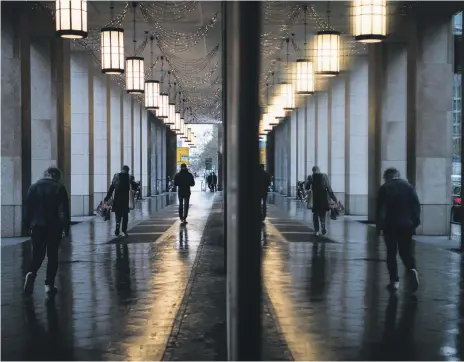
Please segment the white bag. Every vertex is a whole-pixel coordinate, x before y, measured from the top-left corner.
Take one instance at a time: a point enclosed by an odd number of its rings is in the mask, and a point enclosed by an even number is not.
[[[132,210],[135,208],[135,204],[134,200],[135,194],[131,187],[129,191],[129,209]]]

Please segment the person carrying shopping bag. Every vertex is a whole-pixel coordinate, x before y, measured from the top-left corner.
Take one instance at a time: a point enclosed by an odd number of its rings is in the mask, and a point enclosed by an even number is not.
[[[136,187],[135,183],[131,178],[129,166],[124,165],[121,172],[115,174],[112,183],[104,200],[106,204],[113,197],[111,209],[116,215],[116,224],[115,235],[119,236],[121,230],[124,237],[127,237],[128,215],[130,209],[133,209],[134,205],[133,195],[133,191]]]

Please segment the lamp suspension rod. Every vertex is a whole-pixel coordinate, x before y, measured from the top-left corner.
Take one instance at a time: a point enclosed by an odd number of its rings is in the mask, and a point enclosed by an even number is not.
[[[328,1],[327,4],[327,14],[328,24],[327,22],[328,30],[332,29],[331,28],[330,23],[330,16],[331,12],[330,5],[330,1]]]
[[[307,43],[307,5],[304,5],[304,53],[305,51],[304,56],[306,59]]]
[[[136,11],[137,3],[135,2],[133,2],[133,32],[134,36],[133,40],[134,48],[134,57],[136,54],[136,41],[137,43],[136,36]]]
[[[113,25],[112,23],[114,19],[114,2],[112,1],[110,1],[110,15],[111,19],[110,22],[111,20],[110,24]]]
[[[151,63],[150,70],[151,78],[153,78],[154,59],[153,58],[153,42],[154,38],[152,34],[150,38],[151,42],[151,54],[150,52],[151,58]]]

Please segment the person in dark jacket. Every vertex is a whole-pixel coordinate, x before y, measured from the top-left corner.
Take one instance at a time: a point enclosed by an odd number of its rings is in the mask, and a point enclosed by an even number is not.
[[[330,210],[329,197],[336,203],[338,202],[331,188],[329,180],[327,175],[320,172],[319,166],[314,166],[312,169],[313,175],[308,176],[305,189],[312,191],[312,200],[313,204],[312,208],[313,214],[313,222],[316,235],[326,235],[327,231],[326,226],[326,213]]]
[[[211,178],[212,184],[212,190],[213,192],[217,191],[217,186],[218,178],[216,174],[214,173],[216,172],[212,172],[212,180]]]
[[[176,174],[174,179],[174,183],[177,188],[178,192],[179,208],[179,218],[183,224],[187,224],[187,219],[189,207],[189,201],[191,193],[190,187],[194,187],[195,183],[193,175],[188,171],[186,164],[182,164],[180,172]]]
[[[269,174],[265,171],[265,165],[261,163],[260,168],[260,186],[259,190],[261,199],[262,207],[262,221],[264,222],[265,219],[267,215],[267,198],[269,187],[271,182],[271,178]]]
[[[413,186],[406,181],[400,178],[400,174],[396,168],[390,168],[384,171],[384,176],[385,183],[379,188],[377,199],[377,229],[379,236],[381,231],[383,232],[387,250],[387,266],[390,278],[390,282],[387,287],[392,291],[396,291],[399,287],[399,282],[397,262],[396,257],[398,252],[407,271],[410,281],[410,287],[413,292],[417,290],[419,285],[419,280],[413,253],[412,237],[416,229],[420,224],[420,203],[416,192]]]
[[[25,294],[32,294],[37,273],[41,266],[47,253],[48,260],[45,283],[45,290],[47,294],[52,295],[56,294],[57,290],[54,284],[58,266],[58,250],[63,234],[69,235],[70,221],[69,198],[65,187],[60,183],[61,175],[61,171],[55,167],[50,167],[44,173],[44,178],[31,185],[28,191],[23,207],[23,222],[26,229],[31,231],[32,244],[33,248],[32,257],[32,262],[28,272],[25,277],[24,290]]]
[[[212,185],[213,176],[211,172],[207,177],[207,181],[208,187],[212,193],[212,190],[213,192]]]
[[[116,173],[113,178],[111,185],[104,200],[107,202],[113,196],[113,201],[111,207],[116,216],[116,224],[115,235],[120,236],[120,229],[122,229],[123,236],[128,236],[127,229],[128,223],[129,203],[130,191],[132,187],[133,191],[137,186],[129,173],[129,167],[125,165],[120,173]]]

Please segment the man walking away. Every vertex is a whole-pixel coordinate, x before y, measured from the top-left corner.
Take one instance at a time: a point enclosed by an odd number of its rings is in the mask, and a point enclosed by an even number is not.
[[[217,191],[217,186],[218,178],[216,174],[214,173],[216,172],[212,172],[212,190],[213,192]]]
[[[262,221],[264,222],[265,219],[267,215],[267,197],[271,179],[270,175],[265,171],[265,167],[263,163],[260,166],[260,188],[259,190],[261,199],[262,207]]]
[[[210,173],[207,177],[207,181],[208,187],[212,193],[212,173]]]
[[[25,277],[24,292],[29,295],[33,293],[34,283],[37,273],[41,266],[46,254],[48,259],[45,283],[45,291],[48,295],[52,295],[56,294],[57,290],[54,283],[58,267],[58,248],[64,232],[65,236],[69,235],[70,221],[69,199],[66,189],[60,182],[61,177],[61,173],[59,169],[55,167],[50,167],[44,173],[44,178],[31,185],[23,206],[23,221],[26,228],[31,231],[33,251],[32,254],[32,262],[28,272]]]
[[[122,230],[123,236],[127,237],[128,235],[127,231],[128,221],[129,206],[130,188],[134,189],[137,187],[131,179],[129,166],[124,165],[121,172],[114,175],[112,183],[104,200],[107,202],[113,196],[112,210],[116,216],[116,224],[115,235],[120,236],[120,227]]]
[[[195,183],[193,175],[188,171],[186,164],[182,164],[180,172],[175,175],[174,183],[177,188],[178,192],[179,208],[179,218],[183,224],[187,224],[187,220],[189,205],[189,201],[191,193],[190,187],[194,187]]]
[[[377,230],[379,235],[383,230],[387,251],[387,266],[390,278],[390,282],[387,287],[391,291],[396,291],[399,287],[399,282],[397,262],[396,257],[398,252],[408,273],[411,291],[414,292],[418,289],[419,284],[419,280],[413,253],[412,237],[416,229],[420,224],[420,203],[416,192],[413,186],[406,181],[400,178],[400,174],[396,168],[390,168],[384,171],[384,178],[385,182],[380,188],[378,192],[377,203]]]
[[[326,214],[330,209],[328,197],[329,197],[336,203],[338,202],[331,188],[329,180],[327,175],[321,173],[318,166],[314,166],[312,169],[313,174],[307,178],[307,181],[305,187],[306,190],[312,190],[312,197],[313,205],[312,209],[313,213],[313,222],[316,235],[326,235],[327,231],[326,226]]]

